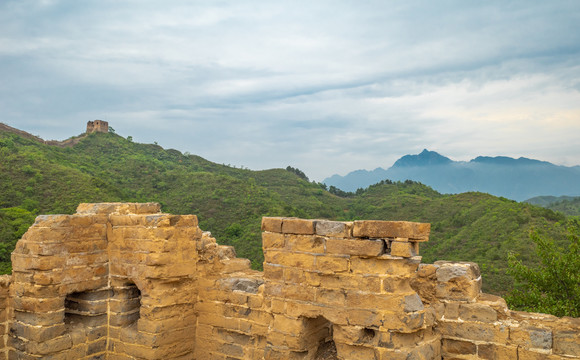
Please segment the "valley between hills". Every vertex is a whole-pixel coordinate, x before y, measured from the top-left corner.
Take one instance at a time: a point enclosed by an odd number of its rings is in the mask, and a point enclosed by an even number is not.
[[[215,163],[202,158],[152,144],[141,144],[113,133],[94,133],[72,138],[60,144],[52,144],[8,127],[0,127],[0,264],[2,272],[10,273],[10,255],[16,242],[40,214],[72,213],[80,202],[159,202],[164,212],[179,214],[197,214],[202,230],[211,231],[220,243],[234,246],[238,256],[250,259],[254,268],[260,269],[263,261],[260,225],[262,216],[279,216],[341,220],[371,219],[428,222],[432,224],[430,241],[421,246],[424,264],[439,260],[471,261],[480,264],[483,276],[483,291],[502,295],[518,285],[508,273],[507,255],[511,252],[517,253],[524,262],[531,265],[538,261],[529,237],[531,230],[555,239],[556,244],[564,247],[568,241],[564,234],[570,218],[561,212],[480,192],[468,192],[451,195],[440,193],[416,181],[383,181],[352,193],[327,188],[324,184],[312,182],[300,171],[291,167],[258,171],[236,168]]]

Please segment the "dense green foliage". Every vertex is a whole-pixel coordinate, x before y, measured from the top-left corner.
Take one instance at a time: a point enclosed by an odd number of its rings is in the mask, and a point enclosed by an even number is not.
[[[11,253],[13,250],[18,239],[20,239],[33,222],[35,217],[34,214],[25,209],[17,207],[9,208],[0,209],[0,239],[3,239],[0,242],[0,274],[11,273]]]
[[[426,186],[413,181],[397,182],[386,181],[352,193],[326,190],[324,185],[307,181],[306,174],[294,168],[253,171],[216,164],[202,158],[152,144],[140,144],[112,133],[94,133],[83,138],[72,147],[51,146],[7,132],[0,131],[0,210],[0,241],[7,254],[26,227],[30,225],[37,214],[73,213],[78,203],[116,201],[160,202],[165,212],[198,215],[202,230],[211,231],[222,244],[234,245],[239,256],[249,258],[255,268],[260,268],[264,257],[261,248],[260,224],[262,216],[289,216],[343,220],[366,219],[419,221],[432,223],[431,241],[421,246],[424,263],[441,259],[479,262],[483,271],[485,291],[502,294],[512,287],[513,280],[507,273],[507,255],[510,250],[518,252],[525,264],[532,265],[536,262],[528,235],[531,228],[538,228],[547,235],[558,238],[561,230],[553,224],[567,221],[563,215],[550,210],[481,193],[467,193],[455,195],[443,195]],[[7,270],[8,256],[0,258]]]
[[[552,239],[541,236],[536,232],[532,232],[531,239],[537,246],[536,251],[541,262],[540,266],[530,267],[523,264],[514,253],[510,253],[509,258],[510,272],[515,276],[517,288],[505,297],[511,307],[523,310],[547,313],[559,316],[565,316],[580,317],[580,223],[574,221],[570,224],[568,237],[570,242],[566,250],[555,244]]]

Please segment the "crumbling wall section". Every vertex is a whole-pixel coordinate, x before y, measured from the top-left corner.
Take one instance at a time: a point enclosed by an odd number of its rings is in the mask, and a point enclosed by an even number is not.
[[[424,302],[436,310],[437,330],[442,340],[442,354],[444,358],[463,359],[506,359],[533,360],[538,359],[561,360],[575,358],[580,358],[580,319],[567,317],[559,318],[550,315],[530,313],[509,310],[503,298],[497,296],[481,293],[481,277],[479,269],[476,263],[439,261],[434,264],[421,264],[411,285],[421,296]]]
[[[290,359],[315,358],[322,348],[335,346],[339,359],[405,359],[409,356],[420,358],[438,358],[440,350],[440,340],[433,330],[434,314],[423,306],[421,299],[410,286],[410,281],[419,264],[418,243],[428,240],[430,225],[405,222],[366,221],[342,222],[277,218],[263,218],[263,231],[265,294],[269,302],[273,320],[267,335],[266,358],[277,359]]]
[[[173,215],[160,213],[159,204],[150,204],[138,209],[115,210],[98,207],[95,211],[90,205],[78,210],[89,212],[105,212],[109,213],[107,222],[110,296],[109,300],[108,355],[117,359],[168,359],[193,356],[195,342],[196,318],[193,306],[197,298],[197,245],[201,238],[196,215]]]
[[[10,326],[9,339],[11,358],[46,357],[58,353],[67,352],[71,358],[75,356],[80,359],[89,356],[99,356],[106,352],[107,317],[106,308],[100,301],[101,297],[87,294],[92,291],[97,292],[108,289],[108,268],[106,215],[94,214],[58,215],[39,216],[34,224],[17,244],[12,256],[13,274],[13,282],[11,288],[11,297],[13,309],[13,320]],[[84,303],[82,307],[78,306],[80,302]]]
[[[199,274],[203,274],[199,281],[199,295],[195,308],[198,316],[195,359],[263,359],[266,335],[272,319],[269,307],[265,303],[263,292],[263,272],[250,270],[250,262],[246,259],[237,258],[234,249],[229,246],[218,245],[213,237],[208,233],[203,233],[200,251],[200,261],[198,265]]]
[[[197,298],[197,243],[201,237],[196,216],[160,214],[159,204],[81,204],[74,215],[39,216],[35,223],[18,243],[12,256],[13,268],[13,282],[10,295],[14,315],[9,324],[9,357],[18,359],[41,358],[70,359],[139,359],[192,358],[195,344],[196,318],[193,305]]]
[[[0,360],[8,359],[7,335],[9,330],[9,320],[11,317],[11,308],[9,304],[9,290],[11,282],[11,275],[1,275],[0,278]]]
[[[217,246],[212,238],[205,239],[202,252],[203,265],[197,265],[203,274],[196,308],[199,313],[196,353],[198,359],[316,359],[326,351],[344,359],[405,359],[409,356],[428,359],[440,358],[440,337],[433,330],[435,311],[425,308],[418,294],[411,288],[410,283],[419,264],[418,243],[428,240],[429,224],[371,221],[341,222],[287,218],[264,218],[262,224],[265,260],[263,274],[249,269],[249,263],[241,263],[230,248]]]

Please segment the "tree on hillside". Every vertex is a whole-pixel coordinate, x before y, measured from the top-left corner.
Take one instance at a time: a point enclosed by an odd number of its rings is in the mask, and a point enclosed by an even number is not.
[[[307,181],[309,181],[309,180],[305,173],[302,171],[300,169],[289,166],[287,166],[286,170],[295,174],[299,177]]]
[[[512,253],[508,255],[510,272],[523,288],[514,290],[505,298],[510,307],[521,310],[547,313],[559,316],[565,316],[580,317],[580,224],[578,220],[572,220],[568,232],[569,245],[567,250],[557,246],[552,239],[544,238],[534,231],[530,236],[531,240],[537,245],[536,252],[541,262],[537,268],[531,268],[525,265]]]

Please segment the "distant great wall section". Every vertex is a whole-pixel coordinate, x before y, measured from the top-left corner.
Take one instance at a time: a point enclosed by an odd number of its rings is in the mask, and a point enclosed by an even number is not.
[[[73,146],[78,143],[88,134],[97,132],[104,133],[109,132],[109,127],[108,122],[101,120],[95,120],[93,121],[88,121],[87,124],[86,131],[84,134],[60,141],[56,140],[45,140],[39,137],[18,129],[12,127],[3,123],[0,123],[0,131],[4,131],[13,133],[27,139],[50,145],[62,147],[68,147]]]
[[[250,270],[250,261],[236,257],[233,247],[218,245],[213,237],[199,229],[196,215],[173,215],[161,213],[158,203],[103,203],[80,205],[74,215],[41,215],[17,244],[12,256],[13,274],[0,277],[0,359],[221,359],[345,359],[349,360],[388,359],[580,359],[580,319],[510,311],[502,298],[481,293],[481,277],[477,264],[466,262],[420,263],[419,244],[429,239],[430,225],[410,222],[366,221],[343,222],[289,218],[262,218],[262,237],[265,260],[263,272]]]

